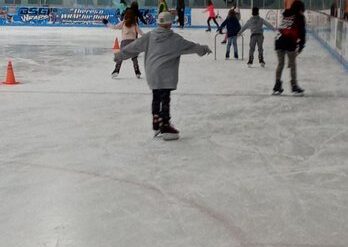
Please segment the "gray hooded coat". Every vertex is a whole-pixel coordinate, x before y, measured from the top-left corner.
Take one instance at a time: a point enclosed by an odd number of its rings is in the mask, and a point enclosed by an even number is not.
[[[144,35],[130,44],[123,48],[120,52],[115,54],[115,61],[120,60],[125,60],[137,56],[140,52],[145,52],[145,69],[147,82],[151,90],[158,89],[171,89],[175,90],[177,88],[180,57],[182,55],[196,53],[201,56],[211,52],[208,46],[200,45],[186,40],[182,37],[171,30],[160,27]]]

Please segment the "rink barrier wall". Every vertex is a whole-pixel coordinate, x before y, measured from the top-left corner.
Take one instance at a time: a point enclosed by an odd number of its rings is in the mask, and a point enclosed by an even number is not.
[[[348,71],[348,22],[335,18],[323,13],[314,11],[307,11],[307,18],[308,28],[310,33],[338,62],[342,64],[344,68]]]
[[[88,9],[78,8],[59,8],[37,7],[27,7],[23,6],[17,7],[8,7],[4,6],[0,9],[8,11],[6,15],[0,15],[0,26],[33,26],[56,27],[104,27],[101,21],[103,18],[108,19],[110,23],[115,24],[119,22],[121,17],[121,13],[120,9],[112,8],[92,8]],[[347,70],[348,64],[348,23],[336,18],[331,17],[325,13],[313,11],[306,11],[306,18],[309,32],[312,33],[313,37],[321,43],[326,50],[328,50]],[[191,28],[206,28],[208,14],[202,9],[196,9],[186,8],[185,13],[185,26]],[[264,18],[274,26],[278,27],[282,14],[282,10],[276,9],[260,9],[260,16]],[[145,8],[140,10],[149,24],[147,27],[156,27],[157,8]],[[251,16],[251,9],[240,9],[241,21],[242,26]],[[217,19],[220,24],[228,14],[229,9],[216,9]],[[139,26],[144,26],[141,22]],[[176,19],[173,24],[176,25]],[[214,28],[213,22],[211,27]]]
[[[326,50],[343,66],[346,71],[347,73],[348,71],[348,60],[344,58],[341,54],[331,47],[327,42],[322,39],[314,32],[310,32],[310,33],[323,47]]]

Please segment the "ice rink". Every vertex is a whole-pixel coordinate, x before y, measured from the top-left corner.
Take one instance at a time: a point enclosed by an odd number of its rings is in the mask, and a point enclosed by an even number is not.
[[[144,78],[143,55],[139,58],[143,79],[135,79],[131,61],[125,61],[118,79],[112,81],[110,74],[114,67],[112,47],[116,32],[101,28],[62,28],[0,27],[0,79],[4,80],[8,58],[12,59],[16,76],[21,84],[13,86],[0,85],[0,247],[348,247],[348,72],[309,34],[306,49],[298,58],[299,85],[306,90],[306,97],[290,97],[289,70],[284,71],[285,93],[282,97],[270,96],[274,81],[276,57],[273,47],[274,33],[265,32],[265,52],[266,68],[262,68],[256,63],[253,68],[247,68],[246,61],[224,61],[225,46],[218,44],[218,60],[214,62],[214,56],[187,55],[181,58],[179,89],[172,94],[172,122],[181,132],[181,140],[169,142],[153,138],[150,113],[151,93]],[[215,33],[205,33],[203,29],[177,31],[188,39],[213,47]],[[245,57],[247,56],[249,37],[245,34]]]

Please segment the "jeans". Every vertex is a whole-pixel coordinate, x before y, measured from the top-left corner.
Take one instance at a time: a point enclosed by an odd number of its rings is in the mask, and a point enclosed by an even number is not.
[[[289,61],[289,66],[291,74],[291,82],[293,83],[297,83],[296,63],[296,58],[297,54],[296,51],[277,50],[278,61],[278,65],[276,71],[276,80],[280,80],[284,66],[285,62],[285,57],[287,54]]]
[[[129,44],[133,42],[135,40],[131,40],[127,39],[129,40],[122,40],[121,43],[121,49],[125,47]],[[137,57],[133,57],[132,60],[134,68],[138,68],[139,67],[138,63],[138,59],[137,58],[139,57],[135,56]],[[122,64],[122,60],[116,60],[118,61],[114,61],[116,62],[115,69],[120,70]]]
[[[169,123],[170,117],[170,97],[171,89],[155,89],[157,90],[153,90],[152,113],[153,115],[157,115],[161,118],[164,124]]]
[[[230,52],[230,48],[233,43],[234,53],[234,54],[238,56],[237,38],[237,36],[231,36],[233,37],[228,37],[228,40],[226,50],[226,54],[228,54],[229,56]]]
[[[263,44],[264,38],[263,34],[252,34],[250,38],[250,44],[249,57],[252,61],[254,57],[254,53],[256,45],[257,43],[259,55],[260,60],[262,57],[263,59]]]

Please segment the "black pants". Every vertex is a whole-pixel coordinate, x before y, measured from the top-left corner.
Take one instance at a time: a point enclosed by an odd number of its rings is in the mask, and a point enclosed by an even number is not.
[[[161,118],[164,124],[169,123],[170,117],[170,97],[171,89],[155,89],[157,90],[153,90],[152,113],[153,115],[157,115]]]
[[[209,30],[211,29],[210,22],[212,19],[213,21],[216,25],[218,29],[219,28],[219,24],[217,22],[215,17],[209,17],[207,21],[208,26],[208,30]]]
[[[181,27],[183,28],[185,23],[183,22],[185,22],[184,19],[184,15],[185,9],[177,9],[178,20],[180,27]]]
[[[127,39],[126,40],[122,40],[121,43],[121,50],[129,44],[133,42],[135,40]],[[137,58],[139,57],[135,56],[137,57],[133,57],[132,60],[134,69],[139,68],[138,60]],[[119,72],[123,61],[121,60],[116,60],[118,61],[114,61],[116,62],[115,69],[116,70]]]

